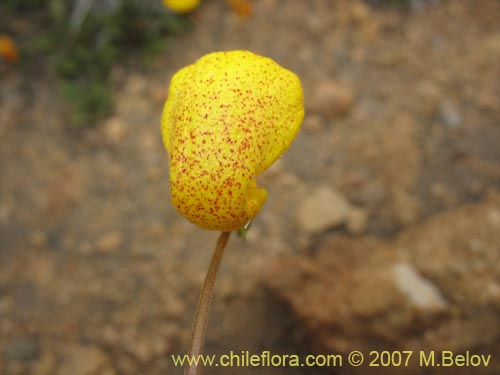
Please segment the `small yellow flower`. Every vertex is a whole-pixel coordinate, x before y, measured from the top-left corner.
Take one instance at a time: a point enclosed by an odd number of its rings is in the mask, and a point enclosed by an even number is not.
[[[302,87],[299,78],[293,73],[283,68],[270,59],[246,51],[213,52],[176,73],[172,79],[162,117],[162,137],[170,159],[170,184],[172,201],[177,210],[189,220],[205,229],[229,231],[241,228],[259,212],[267,197],[267,191],[257,187],[255,177],[266,169],[287,150],[299,130],[304,115]]]
[[[163,0],[163,2],[164,6],[168,8],[177,13],[188,13],[192,11],[199,6],[201,0]]]

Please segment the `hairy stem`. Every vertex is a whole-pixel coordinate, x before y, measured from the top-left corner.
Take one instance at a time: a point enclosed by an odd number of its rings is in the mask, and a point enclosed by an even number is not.
[[[200,294],[192,328],[192,333],[189,353],[189,357],[196,360],[202,354],[203,350],[210,306],[213,295],[215,282],[220,263],[231,232],[221,232],[217,242],[216,247],[209,266]],[[184,375],[200,375],[200,366],[190,365],[187,361],[185,368]]]

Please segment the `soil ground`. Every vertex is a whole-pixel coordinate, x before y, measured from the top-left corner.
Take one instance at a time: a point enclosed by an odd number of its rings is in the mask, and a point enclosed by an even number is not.
[[[416,348],[466,351],[497,354],[490,368],[469,368],[467,373],[491,374],[500,372],[500,280],[498,236],[500,223],[500,2],[493,0],[414,1],[404,8],[381,2],[342,1],[254,0],[252,16],[244,20],[229,10],[225,1],[206,1],[192,16],[194,29],[172,41],[167,53],[148,65],[137,62],[134,67],[117,66],[114,73],[122,83],[115,95],[115,113],[101,125],[77,130],[67,127],[67,111],[51,77],[37,74],[27,77],[9,68],[0,85],[0,375],[127,375],[180,374],[169,355],[186,351],[195,304],[217,233],[200,230],[177,214],[169,202],[168,158],[161,142],[159,122],[169,80],[174,72],[210,51],[244,49],[270,57],[299,75],[304,87],[307,108],[303,128],[289,151],[258,182],[269,191],[268,201],[254,222],[245,242],[233,235],[219,275],[205,352],[295,353],[342,352],[349,349]],[[345,365],[341,368],[206,368],[204,374],[292,374],[358,373]],[[424,282],[429,298],[422,303],[413,291]],[[411,370],[415,373],[442,373],[439,368]],[[344,296],[347,290],[360,297],[358,304]],[[389,301],[380,291],[397,289]],[[377,331],[373,318],[380,317],[383,334]],[[396,261],[396,279],[387,276]],[[403,310],[413,300],[416,309]],[[331,307],[342,302],[344,310]],[[391,313],[404,310],[403,317]]]

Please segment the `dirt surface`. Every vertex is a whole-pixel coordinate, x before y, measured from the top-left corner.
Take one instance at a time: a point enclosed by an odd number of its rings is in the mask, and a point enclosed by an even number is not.
[[[495,0],[413,1],[404,9],[381,2],[342,1],[254,0],[252,16],[246,20],[231,12],[224,1],[206,1],[193,15],[194,30],[174,40],[168,52],[147,66],[139,64],[134,69],[117,66],[114,73],[123,85],[115,94],[116,112],[101,126],[73,131],[66,125],[67,111],[50,76],[26,75],[2,66],[0,106],[0,375],[127,375],[182,374],[169,357],[173,353],[185,353],[196,299],[218,233],[199,230],[176,213],[169,201],[167,155],[161,143],[159,122],[169,80],[174,72],[212,50],[247,49],[270,57],[300,75],[305,90],[306,112],[303,128],[289,152],[258,180],[269,192],[268,202],[254,222],[246,242],[232,236],[219,276],[206,345],[206,353],[223,354],[233,351],[285,353],[343,353],[352,350],[450,350],[494,355],[489,368],[461,368],[462,373],[500,374],[500,238],[500,84],[500,3]],[[401,373],[345,366],[338,368],[206,368],[204,374],[246,374]],[[441,374],[441,368],[408,368],[411,373]]]
[[[500,323],[500,289],[497,282],[500,271],[500,197],[497,193],[480,204],[469,205],[437,215],[421,224],[405,230],[393,240],[382,240],[367,236],[355,239],[344,236],[332,236],[324,239],[318,250],[310,257],[299,256],[286,258],[268,269],[265,285],[288,306],[301,323],[310,344],[315,352],[348,354],[356,350],[368,353],[373,350],[384,351],[410,350],[416,353],[432,351],[472,352],[478,355],[491,356],[489,366],[475,369],[451,367],[430,373],[463,374],[494,374],[500,369]],[[416,354],[404,370],[398,367],[386,369],[385,373],[429,374],[429,369],[421,366]],[[345,367],[337,372],[344,374],[365,374],[368,367],[351,368]],[[373,354],[366,357],[373,365],[384,363]]]

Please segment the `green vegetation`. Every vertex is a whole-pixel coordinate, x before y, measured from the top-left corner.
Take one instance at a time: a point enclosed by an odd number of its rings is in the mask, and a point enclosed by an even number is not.
[[[124,0],[116,0],[112,7],[104,8],[103,2],[81,1],[69,2],[65,0],[6,0],[3,6],[13,17],[21,17],[33,19],[38,29],[20,48],[25,60],[41,62],[55,71],[60,79],[61,94],[71,103],[71,125],[75,127],[90,126],[96,124],[112,110],[112,101],[113,83],[111,77],[111,70],[114,65],[124,61],[132,55],[144,57],[165,49],[168,35],[173,35],[186,29],[189,23],[185,18],[170,13],[161,6],[161,2]]]

